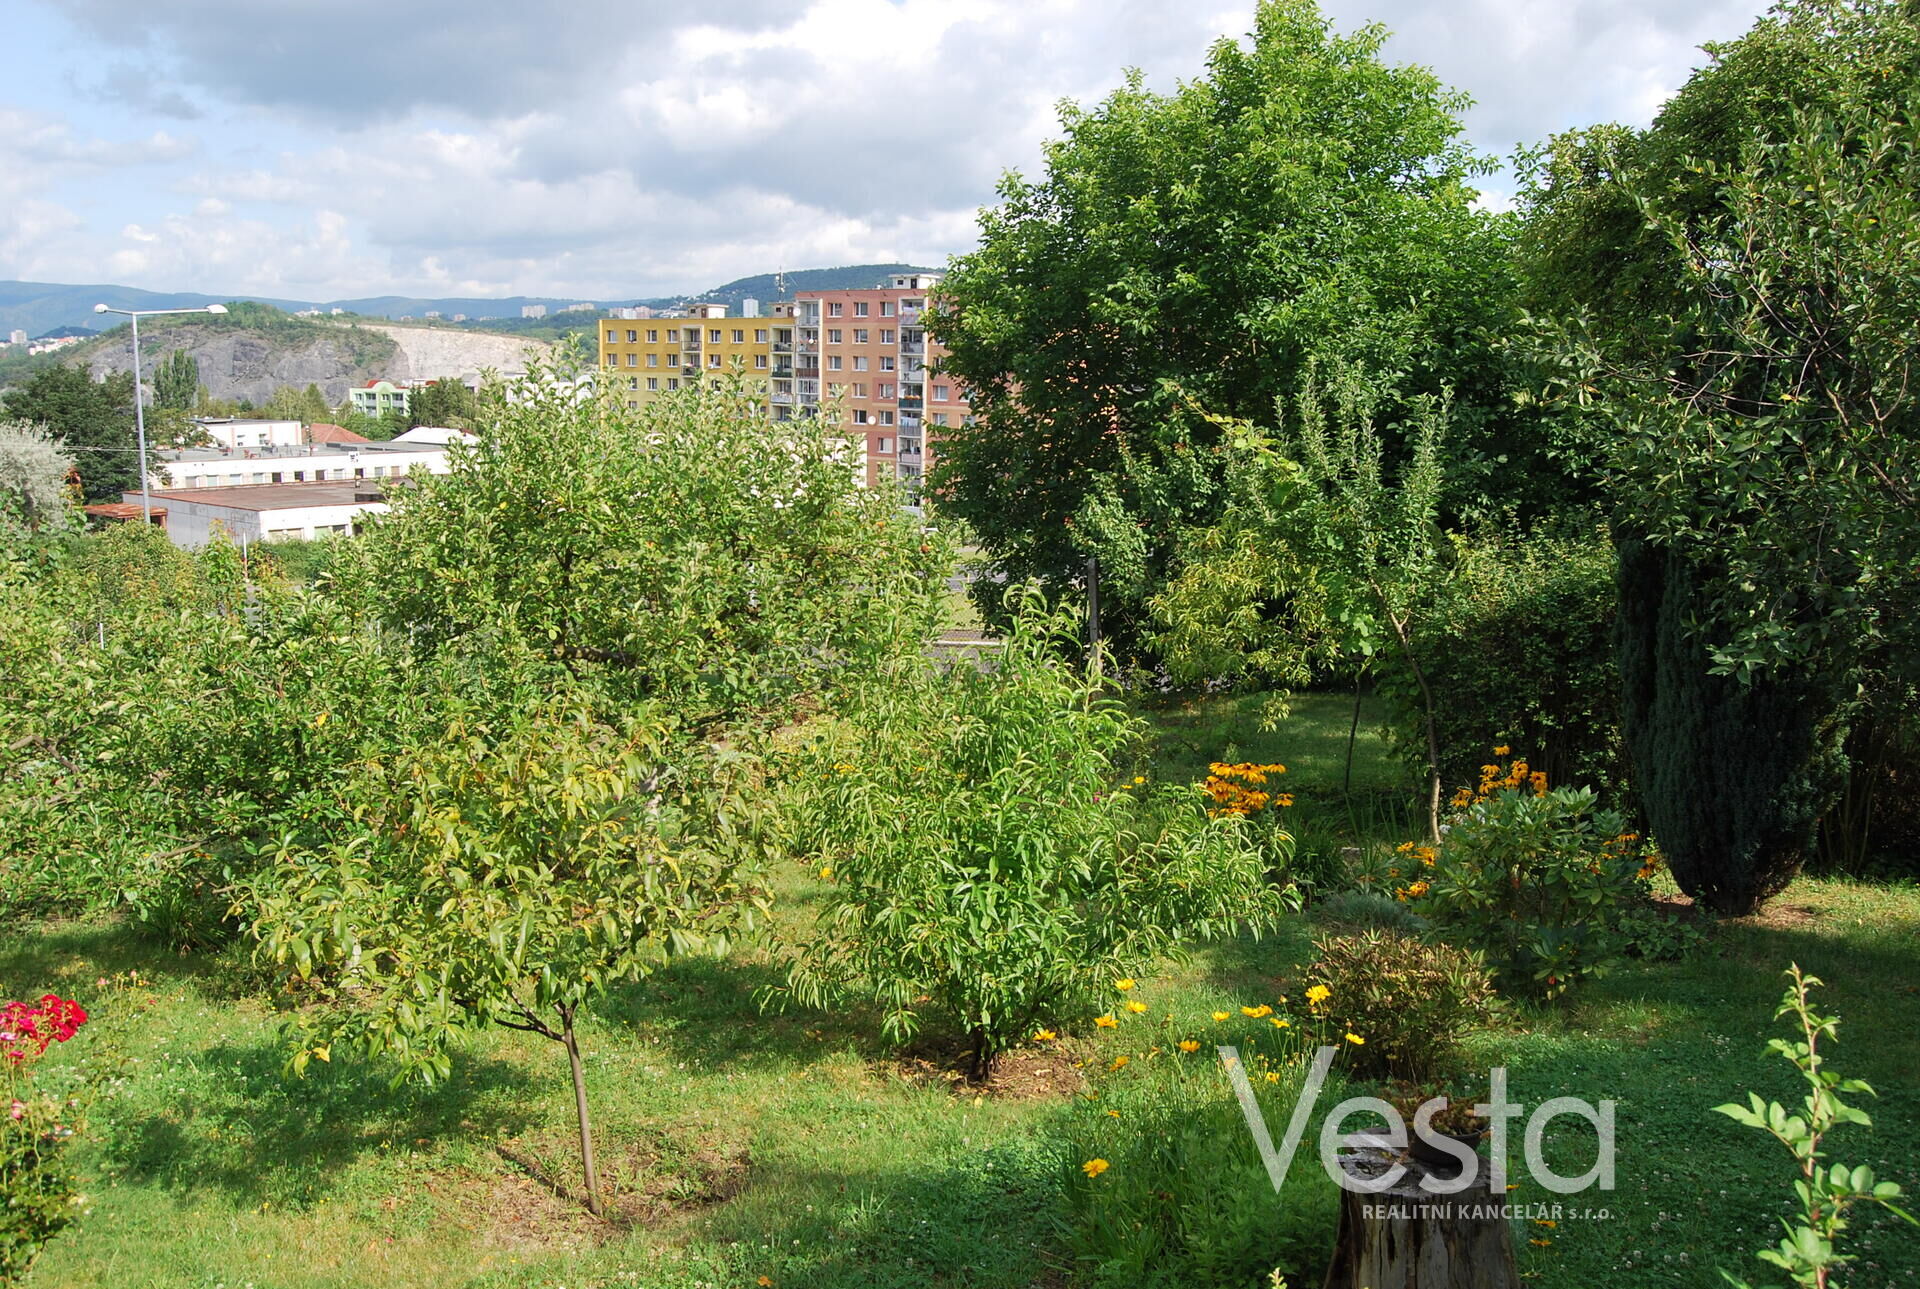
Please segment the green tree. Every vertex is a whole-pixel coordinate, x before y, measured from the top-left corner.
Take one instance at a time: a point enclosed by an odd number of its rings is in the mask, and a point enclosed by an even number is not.
[[[290,386],[279,387],[260,411],[261,416],[271,419],[295,420],[305,424],[330,420],[331,412],[316,384],[310,384],[303,390],[297,390]]]
[[[1616,509],[1622,576],[1626,732],[1648,817],[1684,888],[1724,909],[1746,911],[1791,877],[1840,781],[1834,744],[1845,732],[1845,704],[1867,673],[1920,674],[1920,435],[1914,432],[1920,334],[1920,198],[1909,90],[1920,72],[1920,21],[1912,6],[1884,0],[1806,0],[1781,6],[1695,76],[1644,135],[1615,131],[1558,150],[1528,198],[1529,279],[1562,316],[1550,334],[1551,391],[1589,408]],[[1691,774],[1710,765],[1730,791],[1702,793]]]
[[[540,1035],[565,1047],[572,1078],[587,1207],[602,1212],[578,1025],[584,1008],[614,985],[638,979],[673,955],[721,949],[732,915],[765,902],[741,880],[742,850],[729,830],[713,831],[725,770],[641,720],[616,732],[583,711],[539,707],[496,730],[458,723],[430,747],[406,750],[352,785],[357,826],[336,843],[315,848],[283,847],[248,893],[256,934],[268,957],[324,984],[331,1006],[306,1017],[295,1070],[340,1049],[390,1057],[405,1071],[431,1082],[448,1076],[450,1044],[464,1031],[496,1024]]]
[[[1044,179],[1004,178],[1000,205],[982,213],[980,249],[954,260],[931,331],[950,350],[942,368],[965,386],[976,420],[945,432],[933,491],[974,527],[996,568],[1017,583],[1033,575],[1059,583],[1093,554],[1101,558],[1103,618],[1125,637],[1140,624],[1140,606],[1166,582],[1177,530],[1213,522],[1224,502],[1219,427],[1196,410],[1263,422],[1317,354],[1396,374],[1403,397],[1498,383],[1475,329],[1489,320],[1504,288],[1501,222],[1474,212],[1468,179],[1482,167],[1459,138],[1464,97],[1445,90],[1429,71],[1381,62],[1382,28],[1337,35],[1309,0],[1265,0],[1248,46],[1225,40],[1213,47],[1207,75],[1166,96],[1147,92],[1137,74],[1096,109],[1064,108],[1064,138],[1048,146]],[[981,578],[974,587],[990,597],[1003,582]],[[1394,427],[1398,409],[1383,408],[1381,425]]]
[[[940,612],[949,557],[944,544],[901,509],[894,492],[861,487],[846,446],[813,421],[768,424],[748,385],[727,379],[703,382],[699,392],[632,410],[583,398],[565,367],[537,372],[505,401],[483,444],[455,450],[451,474],[416,478],[340,557],[334,584],[365,604],[368,615],[410,635],[419,654],[476,652],[487,664],[539,676],[539,684],[586,684],[628,697],[666,699],[690,722],[725,724],[774,712],[801,694],[828,689],[884,656],[920,650]]]
[[[819,1007],[850,993],[879,1002],[888,1036],[904,1042],[929,1010],[964,1034],[970,1079],[984,1082],[999,1054],[1043,1025],[1084,1017],[1117,978],[1131,977],[1191,940],[1271,926],[1292,894],[1268,882],[1268,859],[1235,816],[1205,817],[1191,789],[1159,794],[1125,772],[1145,730],[1093,675],[1064,660],[1079,626],[1069,613],[1049,615],[1030,592],[991,671],[909,657],[862,692],[847,720],[807,756],[793,779],[799,798],[794,845],[830,884],[813,935],[793,956],[787,987],[799,1001]]]
[[[112,373],[96,381],[82,367],[58,366],[37,371],[25,384],[0,396],[7,415],[44,426],[75,459],[86,501],[119,501],[124,492],[140,487],[134,416],[134,391],[131,373]]]
[[[76,463],[43,428],[23,422],[0,421],[0,534],[17,527],[31,534],[46,530],[58,531],[69,526],[72,515],[67,489],[68,476]]]
[[[186,349],[173,349],[155,368],[153,382],[155,406],[186,412],[194,411],[200,387],[198,362],[193,353]]]
[[[410,392],[408,403],[408,428],[426,425],[473,430],[479,417],[479,403],[473,392],[458,380],[437,380]]]

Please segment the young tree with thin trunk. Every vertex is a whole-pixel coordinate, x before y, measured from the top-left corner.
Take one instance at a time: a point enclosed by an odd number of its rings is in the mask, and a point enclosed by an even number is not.
[[[554,702],[492,730],[480,722],[455,726],[444,739],[370,767],[346,790],[357,828],[339,843],[311,849],[286,842],[244,894],[264,954],[323,987],[331,1004],[304,1016],[295,1071],[347,1049],[391,1058],[403,1072],[433,1083],[451,1074],[449,1047],[463,1033],[497,1025],[541,1036],[564,1047],[570,1068],[587,1208],[603,1213],[579,1031],[585,1007],[612,987],[641,978],[675,955],[724,949],[726,929],[765,904],[744,874],[741,834],[709,824],[729,815],[726,772],[709,750],[665,734],[663,724],[635,718],[616,731],[578,707]]]

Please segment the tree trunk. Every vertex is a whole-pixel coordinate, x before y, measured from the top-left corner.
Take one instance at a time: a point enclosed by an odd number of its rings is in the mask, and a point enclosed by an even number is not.
[[[1440,755],[1433,697],[1426,678],[1416,659],[1409,634],[1403,621],[1389,613],[1389,619],[1392,624],[1404,658],[1415,680],[1422,698],[1429,773],[1429,800],[1428,804],[1429,840],[1436,845],[1440,843],[1439,819],[1442,786],[1440,768]]]
[[[993,1061],[993,1055],[990,1050],[987,1029],[983,1026],[977,1026],[972,1033],[973,1045],[969,1058],[968,1077],[970,1083],[977,1086],[985,1084],[990,1077]]]
[[[1343,1190],[1336,1248],[1323,1289],[1521,1289],[1508,1222],[1502,1212],[1507,1196],[1490,1192],[1484,1159],[1476,1183],[1453,1195],[1429,1193],[1418,1184],[1427,1171],[1416,1161],[1405,1161],[1407,1172],[1393,1188],[1373,1193]],[[1383,1150],[1364,1150],[1343,1158],[1343,1166],[1354,1177],[1378,1176],[1389,1162],[1400,1162]]]
[[[603,1215],[582,1066],[575,1030],[573,1012],[563,1009],[563,1042],[568,1054],[574,1091],[588,1211],[598,1217]]]

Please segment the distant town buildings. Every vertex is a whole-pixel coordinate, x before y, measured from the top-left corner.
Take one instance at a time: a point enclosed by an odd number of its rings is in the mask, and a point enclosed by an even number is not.
[[[773,303],[769,317],[727,316],[724,306],[708,305],[657,313],[649,319],[610,316],[600,324],[600,368],[631,407],[714,373],[737,371],[766,380],[769,415],[778,421],[800,416],[829,416],[864,439],[869,483],[892,476],[914,490],[932,460],[929,440],[937,441],[941,427],[961,424],[970,413],[958,384],[934,371],[941,351],[927,339],[923,319],[939,275],[927,273],[896,274],[885,284],[868,290],[800,291],[794,301]],[[647,326],[615,325],[639,321],[654,323]]]
[[[28,343],[28,334],[25,330],[15,329],[9,333],[8,343],[11,345],[24,345]]]
[[[525,319],[539,319],[547,316],[547,307],[543,305],[522,305],[520,312],[520,316]]]

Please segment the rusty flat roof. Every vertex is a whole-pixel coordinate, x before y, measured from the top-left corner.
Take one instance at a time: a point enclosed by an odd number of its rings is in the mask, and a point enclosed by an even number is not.
[[[237,510],[264,511],[362,504],[361,498],[370,494],[380,494],[386,480],[363,479],[355,480],[300,482],[158,490],[152,492],[152,497],[182,503],[196,503]]]

